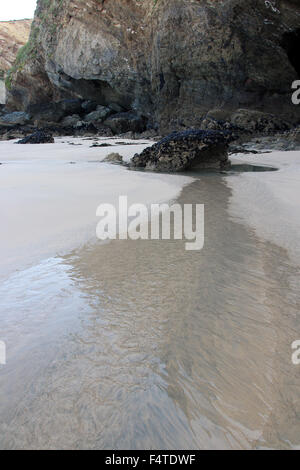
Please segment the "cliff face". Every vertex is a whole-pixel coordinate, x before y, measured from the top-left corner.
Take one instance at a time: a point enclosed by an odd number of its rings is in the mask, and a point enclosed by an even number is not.
[[[0,104],[5,103],[5,93],[4,78],[6,73],[12,66],[16,58],[16,56],[21,46],[22,46],[28,41],[32,20],[21,20],[19,21],[14,21],[0,22]]]
[[[3,76],[12,66],[16,58],[16,56],[21,46],[23,46],[27,43],[29,36],[32,20],[26,20],[14,21],[0,22],[0,52],[1,50],[0,59],[0,74]]]
[[[300,77],[300,7],[297,0],[91,0],[39,0],[30,40],[23,55],[16,63],[8,81],[9,95],[8,104],[11,109],[25,109],[29,106],[70,97],[92,99],[103,105],[116,103],[126,110],[134,110],[147,117],[153,125],[166,129],[197,126],[207,111],[218,108],[225,115],[239,108],[248,108],[281,114],[297,120],[298,108],[291,104],[291,83]]]

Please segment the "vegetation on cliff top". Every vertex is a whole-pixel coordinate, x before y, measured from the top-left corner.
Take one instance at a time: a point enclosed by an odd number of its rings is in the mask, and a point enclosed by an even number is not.
[[[12,67],[7,73],[5,83],[7,89],[11,91],[14,76],[17,72],[22,71],[25,65],[30,61],[38,58],[40,45],[38,43],[41,30],[48,30],[51,40],[54,40],[55,34],[57,31],[57,27],[58,23],[57,18],[63,6],[64,0],[39,0],[38,2],[35,19],[32,25],[29,40],[24,46],[20,48],[15,61]]]
[[[27,43],[19,50],[15,61],[12,67],[7,73],[5,83],[7,89],[10,90],[12,85],[12,78],[15,73],[23,69],[26,63],[29,58],[33,58],[37,55],[37,51],[36,42],[38,36],[39,30],[34,24],[31,29],[30,37]]]

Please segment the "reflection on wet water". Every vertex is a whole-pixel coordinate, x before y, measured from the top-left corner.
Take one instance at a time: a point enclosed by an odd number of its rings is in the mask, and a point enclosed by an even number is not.
[[[232,164],[228,171],[231,172],[236,172],[240,173],[245,172],[263,172],[278,171],[278,169],[273,167],[267,166],[263,166],[248,164]]]
[[[291,344],[299,335],[299,274],[279,248],[260,240],[249,230],[228,216],[227,209],[230,191],[220,175],[205,175],[184,189],[179,199],[180,203],[205,203],[205,248],[200,252],[185,252],[184,241],[117,241],[88,248],[60,259],[47,261],[39,266],[15,275],[0,287],[1,337],[8,343],[8,365],[0,369],[0,447],[5,448],[201,449],[228,448],[290,448],[300,445],[300,384],[299,369],[291,363]]]
[[[181,173],[181,174],[191,176],[195,178],[198,178],[204,175],[212,175],[221,174],[225,176],[230,176],[237,173],[254,172],[269,172],[278,171],[278,168],[273,167],[264,165],[265,166],[249,164],[241,163],[237,164],[232,164],[226,169],[191,169]]]

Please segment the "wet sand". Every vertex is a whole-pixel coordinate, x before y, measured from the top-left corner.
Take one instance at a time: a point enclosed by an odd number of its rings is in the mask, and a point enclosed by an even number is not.
[[[291,344],[300,334],[299,309],[300,305],[299,268],[292,263],[284,249],[262,238],[230,212],[233,198],[232,183],[226,176],[205,174],[184,188],[177,199],[179,203],[205,203],[205,248],[200,252],[185,252],[184,241],[113,241],[107,244],[91,244],[64,255],[49,258],[6,279],[0,287],[1,337],[8,343],[8,363],[0,371],[0,447],[7,449],[23,448],[57,449],[215,449],[300,448],[300,385],[299,368],[291,363]]]
[[[291,259],[296,265],[300,266],[300,155],[299,151],[278,151],[253,155],[234,155],[232,161],[236,164],[247,163],[255,165],[269,165],[279,169],[279,171],[268,173],[242,173],[239,178],[230,177],[226,180],[232,189],[232,197],[230,201],[230,213],[254,229],[258,235],[286,249]]]
[[[87,243],[96,241],[96,226],[100,219],[96,215],[97,207],[102,203],[114,204],[117,208],[119,195],[127,195],[129,204],[137,202],[146,204],[167,201],[177,196],[184,185],[189,182],[191,178],[173,175],[149,174],[128,170],[124,167],[101,162],[111,152],[120,153],[127,162],[136,152],[140,152],[152,142],[123,140],[128,145],[118,145],[119,139],[101,139],[96,142],[112,146],[91,148],[95,138],[85,139],[66,137],[56,139],[56,144],[30,145],[15,145],[14,141],[0,142],[0,208],[1,219],[0,242],[0,280],[17,271],[33,266],[50,257],[66,253]]]

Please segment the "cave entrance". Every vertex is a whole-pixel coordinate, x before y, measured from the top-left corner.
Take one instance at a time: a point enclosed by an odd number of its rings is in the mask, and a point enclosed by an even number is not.
[[[282,46],[286,51],[290,62],[293,67],[296,71],[299,78],[300,78],[300,28],[299,28],[295,30],[284,34],[282,40]]]
[[[131,98],[128,94],[126,95],[111,87],[108,82],[97,79],[76,79],[60,71],[59,78],[59,83],[60,87],[79,98],[94,101],[101,105],[107,106],[113,103],[116,104],[125,110],[131,109]]]

